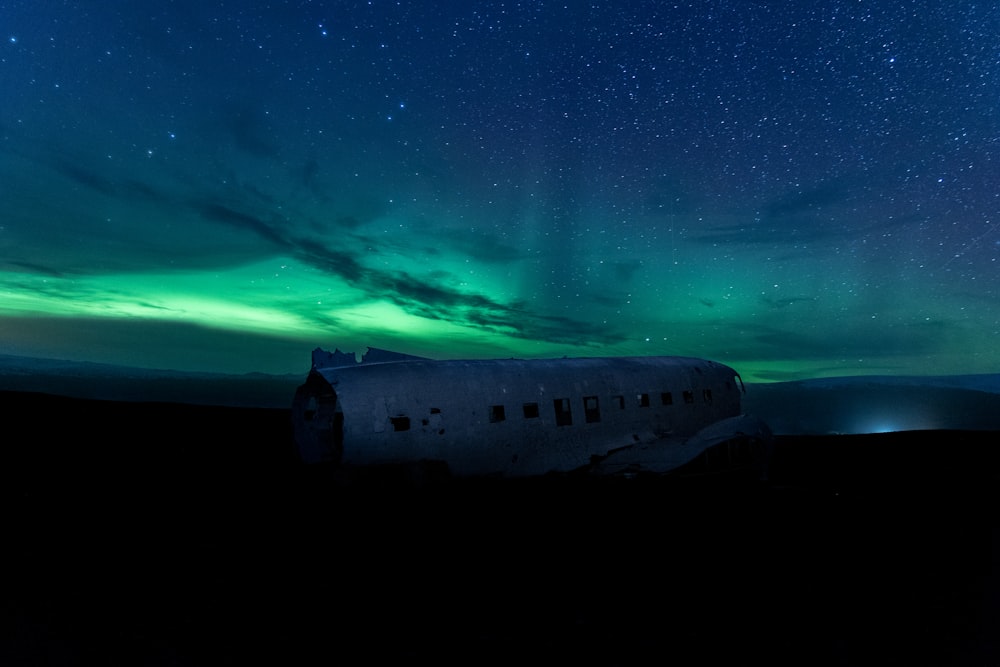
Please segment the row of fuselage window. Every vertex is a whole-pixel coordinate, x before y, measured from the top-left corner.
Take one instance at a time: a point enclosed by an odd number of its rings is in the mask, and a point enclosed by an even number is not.
[[[571,398],[557,398],[552,400],[556,426],[568,426],[573,424]],[[582,402],[585,423],[595,423],[601,421],[600,401],[598,396],[584,396]],[[489,406],[489,423],[499,423],[507,420],[505,405],[500,404]],[[524,419],[536,419],[540,417],[540,404],[536,402],[522,403],[522,411]],[[405,431],[410,429],[410,419],[406,416],[390,417],[394,431]],[[649,408],[652,404],[651,394],[646,393],[636,394],[635,405],[640,408]],[[610,398],[612,409],[624,410],[626,406],[626,398],[622,394]],[[673,392],[660,392],[660,404],[664,406],[674,405]],[[686,390],[682,392],[682,403],[691,404],[696,403],[695,392]],[[706,403],[712,403],[712,389],[702,389],[702,400]],[[431,414],[441,413],[439,409],[432,408]]]

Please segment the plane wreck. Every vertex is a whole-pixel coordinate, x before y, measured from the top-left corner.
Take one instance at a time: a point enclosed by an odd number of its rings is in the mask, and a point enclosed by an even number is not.
[[[742,380],[732,368],[713,361],[675,356],[593,358],[465,360],[438,361],[370,348],[359,363],[353,354],[315,349],[310,374],[296,392],[291,416],[301,460],[311,463],[327,462],[346,467],[436,462],[446,464],[452,475],[532,476],[555,472],[585,471],[598,474],[667,473],[710,452],[721,468],[760,464],[770,447],[771,433],[763,422],[741,412]]]

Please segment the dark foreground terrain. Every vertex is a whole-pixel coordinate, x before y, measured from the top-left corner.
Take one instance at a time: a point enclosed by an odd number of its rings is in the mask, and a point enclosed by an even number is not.
[[[0,391],[5,430],[2,442],[4,589],[0,601],[0,664],[105,664],[202,665],[452,661],[470,664],[539,660],[604,664],[790,663],[807,664],[999,664],[1000,588],[998,581],[998,434],[940,431],[859,436],[778,437],[768,483],[739,474],[608,481],[555,477],[524,481],[464,480],[419,485],[400,473],[345,485],[321,469],[302,467],[294,459],[287,411],[93,401]]]

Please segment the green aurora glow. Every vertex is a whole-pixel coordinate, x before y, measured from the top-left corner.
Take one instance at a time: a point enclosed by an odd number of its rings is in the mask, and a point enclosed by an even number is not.
[[[1000,71],[948,73],[933,62],[946,53],[984,49],[963,31],[952,9],[938,28],[894,23],[888,7],[879,26],[923,47],[868,69],[870,34],[859,23],[842,36],[864,52],[837,64],[855,78],[802,63],[795,87],[784,84],[793,53],[817,49],[816,36],[767,40],[797,21],[819,28],[834,19],[816,9],[785,17],[760,8],[731,10],[719,24],[691,8],[684,17],[638,3],[572,18],[574,40],[564,35],[567,18],[555,9],[524,17],[500,39],[465,9],[441,6],[447,17],[382,6],[342,9],[335,18],[288,5],[278,17],[261,10],[212,22],[220,7],[185,3],[166,18],[124,8],[95,10],[75,23],[31,6],[11,13],[0,64],[0,195],[0,352],[190,370],[302,372],[315,346],[361,352],[368,345],[438,358],[678,354],[712,358],[735,366],[748,381],[858,374],[941,374],[995,372],[1000,364],[998,290],[998,122],[992,103]],[[753,65],[714,66],[685,52],[691,44],[725,50],[737,31],[750,42]],[[652,32],[626,40],[614,30],[635,23],[678,33],[665,43]],[[738,27],[757,21],[763,28],[757,38]],[[336,25],[336,42],[318,25]]]

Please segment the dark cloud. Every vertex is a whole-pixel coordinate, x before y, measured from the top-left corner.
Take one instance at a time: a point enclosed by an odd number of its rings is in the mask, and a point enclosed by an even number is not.
[[[47,178],[26,178],[8,201],[6,233],[2,239],[8,242],[0,263],[11,270],[55,277],[158,270],[173,272],[193,268],[202,268],[247,263],[270,251],[277,239],[272,237],[265,246],[258,239],[268,231],[267,225],[255,225],[253,218],[206,197],[194,205],[185,202],[184,184],[160,166],[143,163],[149,170],[124,171],[69,150],[62,152],[43,147],[31,164]],[[216,224],[211,229],[198,225],[207,218]],[[254,234],[245,234],[247,226],[253,226]]]
[[[371,298],[388,300],[411,314],[430,319],[473,326],[522,338],[571,343],[579,345],[616,342],[625,338],[604,325],[591,325],[581,320],[530,313],[521,303],[505,303],[486,295],[458,290],[445,283],[447,275],[436,271],[437,278],[420,277],[403,270],[376,269],[362,264],[351,250],[336,250],[318,239],[301,237],[286,230],[291,228],[280,222],[271,222],[212,200],[193,203],[194,209],[207,220],[253,233],[274,246],[275,251],[290,252],[303,262],[364,292]],[[345,245],[357,240],[344,236]]]
[[[33,262],[10,259],[0,260],[0,266],[7,269],[55,278],[66,278],[69,274],[64,270],[55,268],[49,265]]]
[[[48,165],[56,172],[72,182],[100,195],[118,201],[125,201],[138,205],[160,206],[166,204],[175,204],[176,200],[163,189],[134,177],[121,174],[113,174],[101,165],[93,164],[90,159],[82,157],[71,159],[60,153],[49,158]]]
[[[140,202],[144,202],[152,205],[175,204],[176,199],[163,190],[143,181],[130,178],[122,180],[117,186],[117,195],[126,197],[131,200]]]
[[[217,202],[206,201],[194,203],[193,208],[205,218],[217,223],[252,232],[263,239],[272,243],[279,249],[287,248],[291,244],[276,230],[276,226],[252,215],[237,211]]]
[[[368,269],[355,259],[354,255],[348,251],[334,250],[320,243],[310,243],[300,242],[295,245],[296,255],[300,260],[324,273],[341,278],[353,286],[360,286],[368,273]]]
[[[503,303],[485,295],[459,291],[442,284],[416,278],[405,272],[365,271],[360,287],[368,286],[375,296],[389,300],[408,312],[425,318],[446,321],[458,324],[471,324],[483,329],[527,339],[583,345],[598,343],[607,344],[624,340],[624,336],[605,326],[595,325],[571,318],[533,313],[520,303]]]

